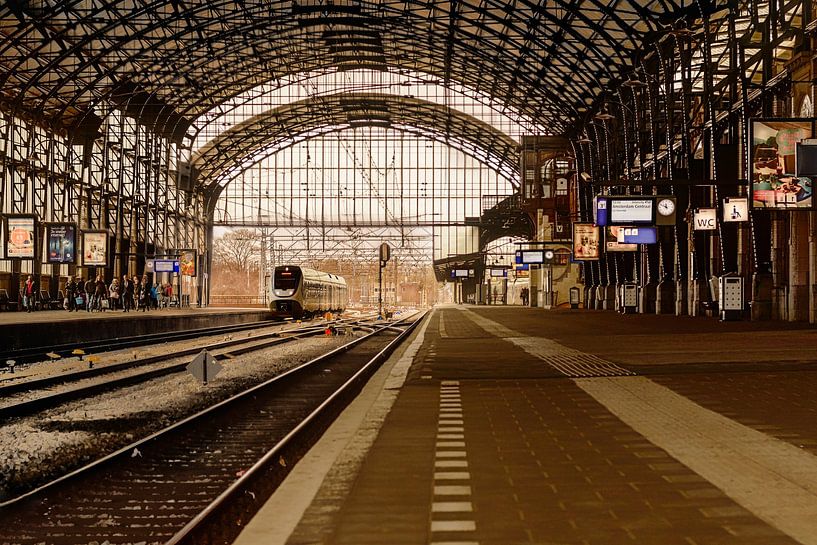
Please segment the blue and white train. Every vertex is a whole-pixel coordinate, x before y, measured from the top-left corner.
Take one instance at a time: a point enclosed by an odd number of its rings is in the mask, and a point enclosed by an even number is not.
[[[345,278],[336,275],[298,266],[287,265],[275,267],[268,289],[271,311],[275,317],[285,318],[290,317],[298,319],[323,314],[327,312],[339,313],[345,310],[348,298]]]

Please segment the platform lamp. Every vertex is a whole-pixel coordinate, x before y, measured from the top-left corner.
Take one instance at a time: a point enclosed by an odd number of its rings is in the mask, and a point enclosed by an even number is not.
[[[594,119],[603,123],[604,124],[616,117],[607,109],[608,104],[615,104],[620,106],[630,114],[635,117],[635,113],[633,109],[628,106],[624,102],[612,100],[606,100],[602,105],[601,109],[594,115]],[[626,175],[627,179],[632,179],[632,170],[629,157],[629,150],[625,153]],[[639,80],[631,78],[629,86],[634,88],[639,85],[647,85]],[[627,131],[627,121],[625,115],[623,118],[624,131]]]

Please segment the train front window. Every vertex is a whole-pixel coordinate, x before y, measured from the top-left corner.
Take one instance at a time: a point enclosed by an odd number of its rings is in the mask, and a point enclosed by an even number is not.
[[[292,267],[276,267],[274,274],[274,289],[279,290],[292,290],[296,289],[300,278],[300,270]]]

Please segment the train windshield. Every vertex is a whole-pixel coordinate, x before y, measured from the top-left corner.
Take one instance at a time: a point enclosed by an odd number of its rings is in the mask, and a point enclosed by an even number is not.
[[[296,289],[301,276],[300,268],[287,266],[275,267],[274,276],[274,289],[281,290],[292,290]]]

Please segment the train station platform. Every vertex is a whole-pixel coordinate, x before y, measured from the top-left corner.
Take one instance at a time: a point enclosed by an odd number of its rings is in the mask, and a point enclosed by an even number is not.
[[[0,312],[0,336],[3,340],[3,350],[21,349],[48,344],[54,345],[85,342],[167,332],[183,331],[222,325],[247,323],[270,319],[270,314],[264,309],[173,307],[143,312],[139,311],[124,312],[120,310],[108,310],[101,312],[50,310],[31,312]]]
[[[237,539],[235,545],[375,544],[492,545],[538,544],[773,545],[817,543],[817,352],[817,330],[805,324],[729,322],[670,316],[619,315],[594,311],[546,311],[524,307],[438,307],[305,457]]]

